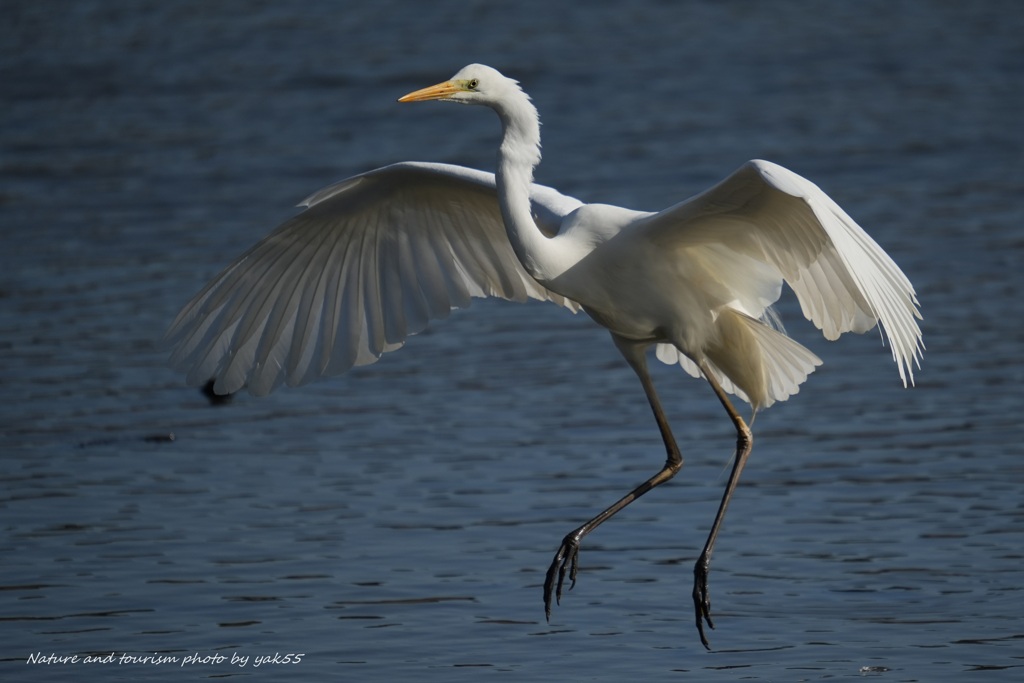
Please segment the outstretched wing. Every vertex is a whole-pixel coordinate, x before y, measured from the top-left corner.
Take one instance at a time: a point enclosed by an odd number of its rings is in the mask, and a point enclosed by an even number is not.
[[[774,267],[796,293],[803,312],[831,341],[846,331],[865,332],[880,323],[905,386],[913,383],[913,365],[919,365],[923,350],[918,303],[913,287],[899,267],[865,231],[815,184],[781,166],[761,160],[752,160],[711,189],[644,221],[651,237],[686,246],[719,245]]]
[[[302,202],[306,209],[276,229],[220,273],[182,309],[164,338],[172,346],[171,365],[187,373],[190,384],[201,384],[214,377],[217,393],[232,393],[246,386],[255,395],[265,395],[283,383],[293,386],[378,360],[382,353],[401,347],[408,336],[424,330],[431,319],[445,318],[453,308],[467,307],[472,297],[494,296],[515,301],[550,300],[574,310],[577,304],[545,289],[525,272],[509,244],[500,213],[493,174],[451,165],[408,162],[377,169],[322,189]],[[538,184],[531,193],[539,223],[552,224],[581,203]]]

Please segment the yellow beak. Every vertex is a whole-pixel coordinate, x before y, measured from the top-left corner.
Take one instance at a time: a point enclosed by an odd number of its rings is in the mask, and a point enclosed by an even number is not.
[[[414,102],[443,99],[451,96],[462,90],[453,81],[446,81],[435,85],[412,92],[398,99],[398,102]]]

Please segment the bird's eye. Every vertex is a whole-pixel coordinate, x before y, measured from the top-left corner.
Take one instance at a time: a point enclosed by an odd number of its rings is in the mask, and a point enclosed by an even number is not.
[[[479,82],[478,79],[470,79],[467,84],[467,88],[470,90],[476,90],[478,86]]]

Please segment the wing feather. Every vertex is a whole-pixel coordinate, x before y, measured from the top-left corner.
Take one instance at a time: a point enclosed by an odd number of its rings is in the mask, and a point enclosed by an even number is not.
[[[455,308],[468,306],[472,297],[494,296],[516,301],[549,300],[576,311],[577,304],[544,288],[524,271],[507,240],[498,204],[493,174],[451,165],[408,162],[371,171],[320,190],[303,201],[304,211],[280,226],[215,277],[180,312],[164,337],[172,349],[171,365],[186,372],[190,384],[201,384],[214,377],[216,391],[227,394],[247,386],[250,392],[262,396],[284,383],[294,386],[374,361]],[[535,213],[548,225],[581,205],[579,201],[542,186],[533,186]]]
[[[774,267],[796,293],[803,313],[831,340],[848,331],[864,332],[878,324],[890,347],[904,385],[912,384],[914,365],[919,366],[924,347],[918,322],[921,318],[916,295],[910,281],[880,246],[845,212],[813,183],[778,165],[760,160],[750,161],[717,185],[693,198],[646,219],[642,228],[661,243],[699,250],[724,246],[737,253],[752,257]]]

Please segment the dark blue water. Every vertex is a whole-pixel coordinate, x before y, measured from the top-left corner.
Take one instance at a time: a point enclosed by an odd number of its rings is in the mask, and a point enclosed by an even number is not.
[[[176,680],[233,676],[267,680],[809,680],[962,681],[1019,680],[1024,662],[1024,477],[1021,445],[1024,231],[1024,13],[1019,2],[685,2],[376,2],[11,2],[0,25],[0,568],[0,675],[5,680]],[[795,398],[758,416],[754,454],[720,539],[710,580],[717,627],[709,654],[697,642],[690,604],[691,566],[710,524],[732,448],[731,428],[706,386],[664,366],[655,374],[687,458],[683,473],[586,539],[579,583],[545,624],[539,585],[560,537],[661,465],[661,443],[635,378],[594,323],[551,306],[477,302],[371,367],[322,383],[216,407],[165,367],[158,340],[180,306],[215,272],[283,218],[310,191],[349,174],[401,159],[439,160],[492,169],[498,125],[478,109],[395,105],[398,95],[442,79],[472,60],[489,63],[520,79],[544,116],[545,158],[537,178],[587,200],[655,210],[703,189],[751,157],[771,158],[815,180],[876,237],[915,282],[923,308],[927,352],[916,389],[905,390],[876,334],[822,342],[789,301],[782,306],[791,333],[826,361]],[[123,655],[225,658],[201,663],[117,663]],[[26,664],[37,653],[80,658],[77,663]],[[85,665],[86,654],[114,659]]]

